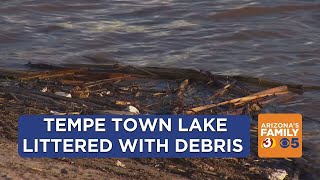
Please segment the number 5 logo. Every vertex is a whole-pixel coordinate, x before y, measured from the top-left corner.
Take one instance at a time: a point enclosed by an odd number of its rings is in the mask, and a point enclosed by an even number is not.
[[[299,146],[298,138],[292,138],[291,145],[292,148],[298,148]]]
[[[283,148],[288,148],[290,146],[293,148],[298,148],[299,146],[298,138],[292,138],[291,140],[291,144],[289,140],[290,139],[284,138],[283,137],[280,141],[280,146]]]

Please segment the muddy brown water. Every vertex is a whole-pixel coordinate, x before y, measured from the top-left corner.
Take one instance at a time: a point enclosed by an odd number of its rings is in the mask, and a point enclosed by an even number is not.
[[[67,63],[81,63],[102,64],[116,61],[134,65],[191,68],[209,71],[216,74],[233,75],[246,75],[265,78],[282,82],[309,85],[320,85],[320,1],[307,0],[303,1],[285,0],[274,2],[264,0],[259,1],[245,0],[220,0],[216,1],[206,0],[197,1],[187,0],[91,0],[66,1],[58,0],[2,0],[0,10],[0,58],[1,66],[20,69],[28,62],[36,62],[56,64]],[[294,101],[268,110],[274,112],[298,112],[304,115],[304,131],[313,134],[304,137],[304,144],[313,151],[307,155],[316,162],[320,162],[320,134],[320,91],[315,90],[306,92]]]

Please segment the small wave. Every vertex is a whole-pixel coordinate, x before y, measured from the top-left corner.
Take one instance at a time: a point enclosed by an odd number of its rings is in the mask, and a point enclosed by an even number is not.
[[[105,21],[90,22],[78,23],[77,25],[84,30],[81,31],[89,33],[104,32],[110,32],[108,33],[115,32],[124,32],[129,33],[146,32],[146,30],[144,26],[138,26],[130,25],[123,21],[107,21],[103,20]]]
[[[221,36],[216,38],[216,39],[221,40],[225,40],[238,41],[256,39],[260,39],[269,38],[267,39],[274,38],[285,38],[290,37],[286,34],[274,31],[256,30],[242,30],[231,34],[232,35],[226,36]]]
[[[0,31],[0,43],[13,43],[17,41],[18,41],[18,34],[14,33],[4,32],[5,31]]]
[[[189,27],[197,25],[190,22],[183,20],[175,20],[177,21],[172,21],[172,22],[168,24],[162,25],[162,28],[174,29],[176,28]]]
[[[168,10],[172,7],[163,5],[162,6],[148,7],[142,7],[138,9],[131,11],[130,14],[133,15],[143,16],[155,14],[159,14],[159,12]]]
[[[61,23],[59,24],[52,24],[43,26],[39,28],[39,32],[47,33],[51,33],[52,32],[64,30],[69,29],[71,29],[75,26],[70,23]]]
[[[65,13],[63,12],[68,12],[86,10],[92,10],[92,9],[96,10],[102,7],[98,4],[67,4],[57,3],[53,3],[51,4],[36,4],[38,5],[28,4],[22,5],[20,4],[12,6],[2,7],[0,7],[0,14],[10,14],[21,13],[21,11],[31,12],[36,13],[42,13],[47,14],[60,12]]]
[[[213,15],[209,15],[210,18],[216,20],[226,19],[237,18],[248,17],[265,15],[278,13],[282,13],[298,11],[304,10],[302,11],[315,10],[320,9],[320,4],[314,4],[312,5],[284,5],[268,7],[255,6],[238,8],[236,9],[232,9],[214,14]]]
[[[100,6],[97,4],[75,4],[71,5],[59,3],[53,3],[55,4],[51,4],[33,5],[27,5],[21,6],[21,9],[31,10],[35,11],[46,12],[62,12],[71,11],[84,10],[95,9],[99,9]]]

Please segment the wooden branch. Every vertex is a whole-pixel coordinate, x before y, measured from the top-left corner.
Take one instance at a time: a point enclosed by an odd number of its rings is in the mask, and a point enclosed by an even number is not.
[[[289,90],[287,86],[283,85],[284,86],[280,86],[269,89],[259,92],[251,94],[250,96],[254,96],[258,95],[269,94],[283,92],[288,92]]]
[[[91,107],[99,107],[99,108],[103,107],[102,105],[86,101],[79,99],[71,98],[57,95],[48,93],[38,92],[30,91],[26,91],[31,94],[38,95],[45,97],[48,97],[54,99],[62,100],[68,102],[74,102],[79,104],[83,104],[88,106]]]
[[[254,93],[248,96],[259,96],[268,94],[273,95],[281,95],[282,93],[284,94],[288,94],[289,91],[287,86],[281,86],[277,87],[265,90],[260,92]],[[234,103],[235,106],[239,106],[244,104],[248,102],[246,101],[242,101]],[[261,96],[260,98],[262,98]],[[257,99],[259,99],[258,97]]]
[[[274,95],[287,94],[288,92],[288,90],[286,86],[282,86],[278,87],[255,93],[251,95],[243,97],[230,100],[215,104],[211,104],[197,107],[193,108],[188,111],[187,110],[187,114],[191,114],[196,113],[209,109],[220,106],[230,104],[239,104],[248,102],[256,99]]]
[[[62,82],[60,83],[67,85],[79,85],[84,83],[84,81],[74,80],[63,79],[59,81]]]

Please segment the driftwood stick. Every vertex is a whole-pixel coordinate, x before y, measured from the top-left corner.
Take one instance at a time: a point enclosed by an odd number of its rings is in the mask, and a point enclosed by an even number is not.
[[[61,107],[67,109],[68,109],[69,106],[67,104],[63,104],[63,103],[56,100],[52,98],[39,95],[30,93],[25,94],[29,97],[30,97],[35,100],[41,100],[45,102],[50,102],[55,105],[59,107]]]
[[[160,77],[158,75],[149,71],[139,67],[130,66],[130,67],[135,69],[138,70],[139,70],[146,73],[147,74],[157,77]]]
[[[236,82],[231,82],[233,83],[229,83],[222,88],[216,91],[216,93],[207,99],[211,100],[217,97],[219,97],[225,94],[235,83]]]
[[[89,107],[102,108],[105,106],[110,106],[115,107],[116,105],[111,102],[109,102],[98,100],[93,100],[87,101],[79,99],[71,98],[57,95],[48,93],[38,92],[31,91],[25,90],[21,90],[21,89],[19,90],[20,94],[18,95],[22,95],[23,93],[23,96],[28,97],[35,99],[40,99],[42,100],[51,102],[59,106],[61,106],[65,108],[69,107],[68,106],[57,101],[55,99],[64,101],[69,102],[74,102],[79,104],[83,104],[89,106]]]
[[[10,92],[9,95],[13,97],[16,101],[20,102],[21,101],[17,98],[15,94]]]
[[[21,93],[17,94],[15,94],[19,97],[21,97],[25,99],[32,99],[37,101],[41,100],[45,102],[49,102],[53,104],[58,107],[66,108],[67,109],[68,107],[69,106],[58,101],[51,98],[38,95],[30,93],[26,93],[20,94]]]
[[[259,92],[249,95],[250,96],[259,96],[268,94],[273,95],[281,95],[282,93],[284,94],[288,94],[289,91],[287,86],[280,86],[278,87],[277,87],[269,89]],[[248,102],[249,101],[242,101],[234,103],[235,106],[239,106],[244,104]],[[257,98],[257,100],[259,99],[261,98]]]
[[[47,97],[54,99],[62,100],[68,102],[74,102],[79,104],[83,104],[91,107],[96,107],[100,108],[103,107],[103,106],[93,103],[79,99],[71,98],[57,95],[53,94],[45,93],[41,92],[37,92],[27,91],[29,93],[42,96]]]
[[[270,104],[286,103],[292,101],[295,97],[293,93],[287,93],[289,94],[284,94],[277,97],[275,97],[273,98],[260,101],[258,101],[259,106],[264,107]]]
[[[186,79],[193,80],[208,81],[208,80],[213,77],[208,77],[208,76],[196,70],[190,69],[169,68],[151,67],[144,67],[132,68],[131,66],[117,65],[119,64],[109,65],[104,65],[84,64],[63,64],[67,67],[72,68],[86,67],[94,71],[101,71],[101,69],[104,73],[105,71],[112,72],[114,71],[120,73],[136,74],[141,75],[146,75],[146,73],[150,75],[153,75],[153,78],[174,79]],[[215,77],[222,78],[226,78],[225,76],[215,75],[213,76]]]
[[[269,94],[283,92],[288,92],[289,90],[287,86],[283,85],[284,86],[280,86],[269,89],[259,92],[252,94],[250,94],[254,96],[257,95]]]
[[[42,63],[32,63],[30,62],[25,65],[29,67],[29,68],[43,70],[54,70],[61,69],[65,69],[64,67],[55,65],[48,64]]]
[[[257,99],[265,97],[274,95],[287,94],[288,92],[289,91],[284,91],[285,88],[283,87],[278,87],[270,89],[263,91],[247,96],[230,100],[215,104],[211,104],[197,107],[193,108],[188,111],[187,110],[187,114],[191,114],[196,113],[212,108],[224,105],[231,104],[240,103],[244,103]]]
[[[315,85],[313,86],[307,86],[296,84],[290,84],[277,82],[261,78],[252,77],[246,76],[233,76],[231,77],[239,81],[255,84],[262,86],[269,87],[280,86],[284,85],[286,86],[293,91],[303,91],[310,90],[308,91],[315,90],[320,90],[320,86]]]
[[[107,79],[99,80],[92,82],[85,83],[84,85],[89,88],[92,87],[100,85],[107,83],[109,83],[111,81],[123,79],[133,78],[129,75],[127,75],[122,77],[118,77]]]
[[[38,74],[25,77],[21,77],[20,80],[27,80],[36,79],[34,78],[42,79],[58,77],[69,75],[72,75],[79,72],[87,71],[87,69],[66,69],[68,70],[63,70],[51,71],[44,73],[42,73]]]
[[[183,104],[183,95],[186,89],[189,84],[189,80],[187,79],[183,81],[180,85],[178,90],[176,102],[174,107],[173,114],[181,114],[183,110],[182,110],[184,102]]]
[[[63,84],[70,85],[80,85],[84,83],[84,81],[74,80],[63,79],[59,81]]]
[[[96,114],[104,115],[107,114],[122,115],[136,115],[133,113],[128,111],[124,111],[110,110],[94,110],[93,112]]]

